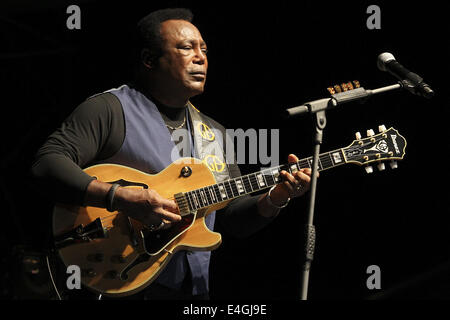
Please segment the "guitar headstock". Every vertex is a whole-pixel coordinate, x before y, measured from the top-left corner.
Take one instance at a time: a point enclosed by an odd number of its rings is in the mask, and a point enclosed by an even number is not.
[[[367,130],[367,138],[363,138],[359,132],[356,133],[356,139],[347,147],[342,149],[347,163],[355,163],[359,165],[365,165],[367,173],[373,172],[373,168],[368,164],[376,163],[378,168],[380,171],[385,169],[383,161],[390,160],[390,165],[392,169],[398,168],[396,160],[401,160],[405,157],[406,142],[405,138],[399,134],[397,130],[393,128],[386,129],[384,125],[379,125],[379,134],[375,134],[372,129]]]

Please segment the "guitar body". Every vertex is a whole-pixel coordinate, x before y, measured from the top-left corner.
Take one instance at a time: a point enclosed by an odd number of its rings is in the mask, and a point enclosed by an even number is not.
[[[221,235],[208,229],[205,223],[205,216],[215,210],[226,207],[227,201],[205,209],[202,209],[183,217],[182,221],[167,230],[151,231],[140,223],[118,212],[109,212],[103,208],[60,205],[55,207],[53,215],[53,233],[57,238],[69,234],[78,227],[101,223],[100,232],[92,233],[81,241],[74,241],[61,247],[58,252],[65,265],[78,265],[81,270],[81,281],[86,287],[108,296],[127,296],[142,290],[152,282],[169,262],[173,254],[180,250],[213,250],[221,244]],[[124,166],[109,164],[96,165],[83,170],[88,174],[104,182],[126,182],[128,188],[147,188],[156,190],[161,196],[170,199],[174,194],[187,191],[216,183],[214,176],[206,165],[198,159],[184,158],[173,163],[158,174],[152,175]],[[187,178],[179,174],[184,166],[189,166],[193,172]],[[105,229],[107,234],[98,237]]]

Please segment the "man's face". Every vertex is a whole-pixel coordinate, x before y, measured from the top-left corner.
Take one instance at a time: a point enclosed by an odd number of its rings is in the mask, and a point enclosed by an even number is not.
[[[163,55],[159,58],[158,63],[154,70],[158,76],[158,80],[175,95],[185,96],[189,98],[202,93],[205,85],[208,65],[206,54],[207,47],[199,31],[195,26],[188,22],[183,20],[167,20],[162,23],[160,29],[162,40],[162,47]]]

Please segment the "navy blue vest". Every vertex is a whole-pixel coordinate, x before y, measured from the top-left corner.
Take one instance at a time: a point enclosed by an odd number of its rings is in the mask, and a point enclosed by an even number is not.
[[[164,122],[155,104],[139,91],[124,85],[116,89],[107,90],[119,99],[123,109],[125,121],[125,139],[119,151],[109,159],[102,160],[101,163],[114,163],[128,166],[152,174],[160,172],[179,157],[179,152],[174,152],[176,147],[171,135]],[[193,286],[192,295],[203,294],[209,291],[209,266],[211,253],[207,251],[198,251],[192,252],[178,251],[155,281],[168,287],[179,289],[190,267]],[[201,114],[190,104],[187,114],[188,119],[187,124],[190,133],[190,126],[194,126],[194,140],[189,133],[190,144],[195,152],[192,156],[202,159],[199,145],[206,142],[201,142],[201,126],[203,122],[199,122]],[[215,218],[215,211],[206,217],[206,224],[209,229],[213,230]],[[223,170],[220,176],[215,176],[220,180],[228,178],[228,170]],[[199,130],[195,131],[196,125]]]

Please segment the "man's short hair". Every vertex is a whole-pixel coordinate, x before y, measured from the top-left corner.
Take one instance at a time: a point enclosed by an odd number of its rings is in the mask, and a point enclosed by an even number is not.
[[[184,20],[190,22],[193,20],[193,14],[189,9],[183,8],[168,8],[155,11],[142,18],[137,25],[137,47],[140,57],[140,53],[142,49],[146,48],[150,50],[151,59],[153,63],[156,63],[157,59],[162,56],[162,40],[160,30],[161,23],[168,20]]]

